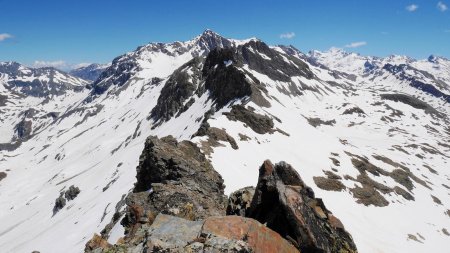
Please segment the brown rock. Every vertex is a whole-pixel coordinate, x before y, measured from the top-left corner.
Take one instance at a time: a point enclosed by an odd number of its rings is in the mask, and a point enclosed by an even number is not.
[[[263,164],[260,169],[258,182],[252,203],[248,213],[248,217],[254,218],[293,242],[302,252],[351,253],[358,252],[350,234],[345,231],[341,222],[327,210],[322,200],[314,197],[314,192],[308,187],[304,183],[297,172],[287,163],[282,162],[274,166],[271,162],[267,160]]]
[[[316,185],[320,188],[324,190],[331,191],[342,191],[346,189],[345,185],[339,180],[338,179],[334,179],[322,177],[313,177],[313,179]]]
[[[203,226],[202,233],[212,234],[223,237],[236,240],[241,240],[246,242],[254,252],[277,252],[281,253],[286,252],[299,252],[296,248],[278,234],[260,223],[252,219],[236,216],[227,216],[223,217],[211,217],[206,220]]]
[[[103,250],[106,249],[110,248],[111,246],[106,240],[99,235],[98,234],[94,234],[93,238],[86,243],[85,250],[87,252],[94,250],[99,248]]]

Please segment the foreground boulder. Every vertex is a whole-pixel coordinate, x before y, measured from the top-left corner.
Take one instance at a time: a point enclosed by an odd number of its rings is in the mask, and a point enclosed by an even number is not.
[[[255,219],[277,232],[283,237],[288,239],[302,252],[339,253],[351,253],[358,252],[350,234],[345,230],[343,225],[325,206],[321,199],[315,197],[312,189],[306,186],[297,172],[288,164],[283,162],[274,165],[267,159],[260,168],[259,173],[259,179],[251,205],[247,213],[247,216]]]
[[[252,219],[238,216],[229,216],[209,217],[202,221],[192,221],[168,215],[159,214],[154,221],[151,226],[145,229],[141,228],[136,232],[142,236],[138,242],[114,245],[105,244],[105,241],[96,236],[88,243],[86,248],[88,252],[102,253],[147,252],[214,252],[226,252],[241,253],[260,252],[299,253],[296,248],[278,234],[260,223]]]

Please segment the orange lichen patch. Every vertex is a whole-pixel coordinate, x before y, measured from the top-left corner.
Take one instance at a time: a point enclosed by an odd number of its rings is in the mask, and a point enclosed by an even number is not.
[[[255,252],[299,252],[294,246],[284,239],[277,233],[258,222],[252,219],[236,216],[228,216],[224,217],[211,217],[206,220],[203,226],[203,232],[214,234],[228,238],[233,238],[231,239],[246,241]]]

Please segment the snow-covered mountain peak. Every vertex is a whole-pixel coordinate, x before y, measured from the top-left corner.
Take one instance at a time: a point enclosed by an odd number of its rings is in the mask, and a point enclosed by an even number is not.
[[[427,61],[409,61],[401,57],[380,58],[349,53],[339,50],[313,51],[306,55],[291,46],[270,46],[257,39],[241,40],[227,39],[209,30],[192,39],[182,42],[148,44],[116,58],[92,85],[92,90],[68,91],[63,95],[43,97],[24,96],[6,88],[12,82],[0,87],[0,172],[7,174],[0,183],[0,247],[5,252],[80,252],[94,232],[99,233],[106,226],[105,238],[112,244],[124,234],[121,223],[124,199],[135,183],[135,171],[146,138],[151,135],[162,137],[170,135],[179,140],[190,140],[205,154],[224,180],[226,193],[256,183],[260,162],[268,158],[277,161],[284,160],[298,169],[302,178],[342,221],[353,237],[360,252],[437,252],[449,244],[446,231],[450,230],[448,206],[450,150],[450,123],[448,61],[439,60],[438,64]],[[73,185],[80,189],[79,195],[62,206],[63,194]],[[23,67],[24,77],[38,74],[40,70]]]
[[[129,80],[133,80],[135,78],[149,82],[155,78],[163,79],[168,77],[174,70],[195,57],[206,57],[207,54],[216,48],[236,48],[251,43],[257,44],[263,42],[254,38],[243,40],[227,39],[216,33],[211,30],[205,30],[203,33],[190,40],[182,42],[162,43],[152,43],[139,47],[134,51],[123,55],[113,60],[112,65],[105,70],[93,84],[94,89],[93,93],[97,95],[102,94],[113,85],[119,87],[125,84]]]
[[[427,59],[429,62],[436,63],[448,62],[450,61],[446,58],[441,56],[434,55],[430,55]]]
[[[6,89],[29,96],[40,97],[44,97],[50,95],[63,95],[68,90],[81,91],[88,82],[84,79],[78,78],[67,73],[52,67],[31,68],[15,62],[0,63],[0,77],[1,85],[5,87]]]
[[[352,52],[348,52],[341,48],[333,47],[326,51],[319,51],[315,50],[308,52],[307,56],[310,60],[310,61],[321,65],[326,66],[330,69],[348,73],[353,73],[364,74],[367,70],[367,61],[371,65],[375,57],[369,57],[363,56],[357,53]]]

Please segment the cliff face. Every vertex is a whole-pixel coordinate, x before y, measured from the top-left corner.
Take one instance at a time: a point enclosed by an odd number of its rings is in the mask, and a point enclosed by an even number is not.
[[[224,187],[222,179],[196,145],[189,141],[178,142],[170,136],[159,139],[151,136],[147,140],[137,168],[137,181],[133,191],[125,198],[126,208],[122,213],[118,212],[113,220],[103,231],[102,236],[95,235],[86,245],[85,253],[126,252],[300,252],[345,252],[352,253],[357,252],[351,237],[344,229],[342,223],[327,210],[321,200],[315,198],[311,189],[305,185],[296,171],[289,165],[282,162],[274,166],[270,161],[265,161],[261,167],[257,188],[248,187],[232,195],[228,201],[223,191]],[[113,245],[108,242],[111,230],[117,226],[123,226],[125,234]],[[236,215],[225,216],[227,211]],[[119,223],[119,217],[123,217]]]

